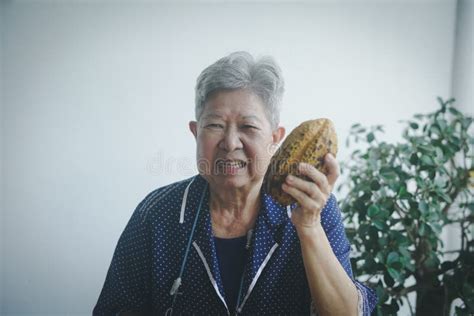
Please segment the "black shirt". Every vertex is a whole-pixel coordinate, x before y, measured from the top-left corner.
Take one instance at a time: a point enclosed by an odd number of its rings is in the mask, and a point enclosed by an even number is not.
[[[222,238],[214,237],[220,270],[225,293],[225,300],[231,313],[235,311],[240,288],[241,281],[244,270],[246,258],[246,236],[231,238]]]

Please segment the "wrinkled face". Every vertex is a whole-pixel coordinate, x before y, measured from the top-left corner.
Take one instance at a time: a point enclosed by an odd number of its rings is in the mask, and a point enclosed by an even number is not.
[[[229,189],[250,189],[254,186],[261,184],[276,144],[284,137],[284,129],[280,127],[273,131],[265,112],[261,98],[247,90],[243,90],[221,91],[211,96],[206,103],[202,114],[198,122],[190,122],[190,128],[196,138],[197,144],[197,163],[200,174],[206,178],[212,187]]]

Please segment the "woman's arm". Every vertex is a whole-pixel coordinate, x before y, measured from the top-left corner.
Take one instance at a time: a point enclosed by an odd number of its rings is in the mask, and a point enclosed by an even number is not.
[[[339,167],[334,157],[326,155],[326,164],[328,171],[327,176],[317,170],[312,166],[305,164],[301,164],[300,169],[301,174],[307,176],[311,181],[289,176],[283,186],[283,190],[293,196],[298,202],[298,206],[292,213],[292,221],[298,233],[308,282],[315,307],[320,315],[357,315],[359,308],[359,294],[355,283],[352,279],[349,257],[350,246],[345,235],[342,219],[334,197],[330,200],[332,189],[339,175]],[[327,214],[325,217],[324,228],[321,224],[321,214],[325,206]],[[369,315],[371,307],[363,306],[365,311],[359,311]],[[373,302],[375,297],[371,297]]]
[[[124,315],[146,315],[149,307],[150,279],[149,275],[150,267],[149,234],[147,230],[147,224],[143,219],[143,209],[150,194],[137,207],[119,239],[101,292],[96,305],[93,310],[93,316]]]
[[[297,230],[300,241],[303,259],[307,278],[312,298],[319,315],[358,315],[358,295],[356,287],[344,269],[334,253],[325,232],[320,224],[313,228],[300,228]]]

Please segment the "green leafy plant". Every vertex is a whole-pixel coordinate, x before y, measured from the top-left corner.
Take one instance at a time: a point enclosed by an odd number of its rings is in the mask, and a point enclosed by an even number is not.
[[[355,249],[351,262],[357,275],[365,276],[367,283],[375,288],[379,298],[376,315],[396,315],[402,304],[407,304],[412,315],[448,315],[453,301],[457,299],[456,315],[474,315],[474,168],[472,118],[453,107],[453,99],[446,101],[438,98],[440,108],[435,112],[427,114],[417,114],[405,124],[401,142],[391,143],[380,140],[384,129],[381,125],[366,128],[358,124],[352,125],[347,144],[350,148],[355,146],[348,161],[342,164],[342,173],[348,180],[337,189],[347,192],[340,204],[347,226],[347,233]],[[442,233],[457,247],[448,251],[443,244]],[[416,293],[416,306],[412,306],[407,298],[410,293]]]

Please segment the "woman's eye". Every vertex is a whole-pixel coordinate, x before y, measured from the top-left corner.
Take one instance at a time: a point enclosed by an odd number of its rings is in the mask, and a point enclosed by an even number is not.
[[[223,128],[223,125],[219,124],[211,123],[213,124],[208,124],[207,127],[214,128]]]
[[[257,129],[259,128],[253,125],[243,125],[243,128],[248,129]]]

